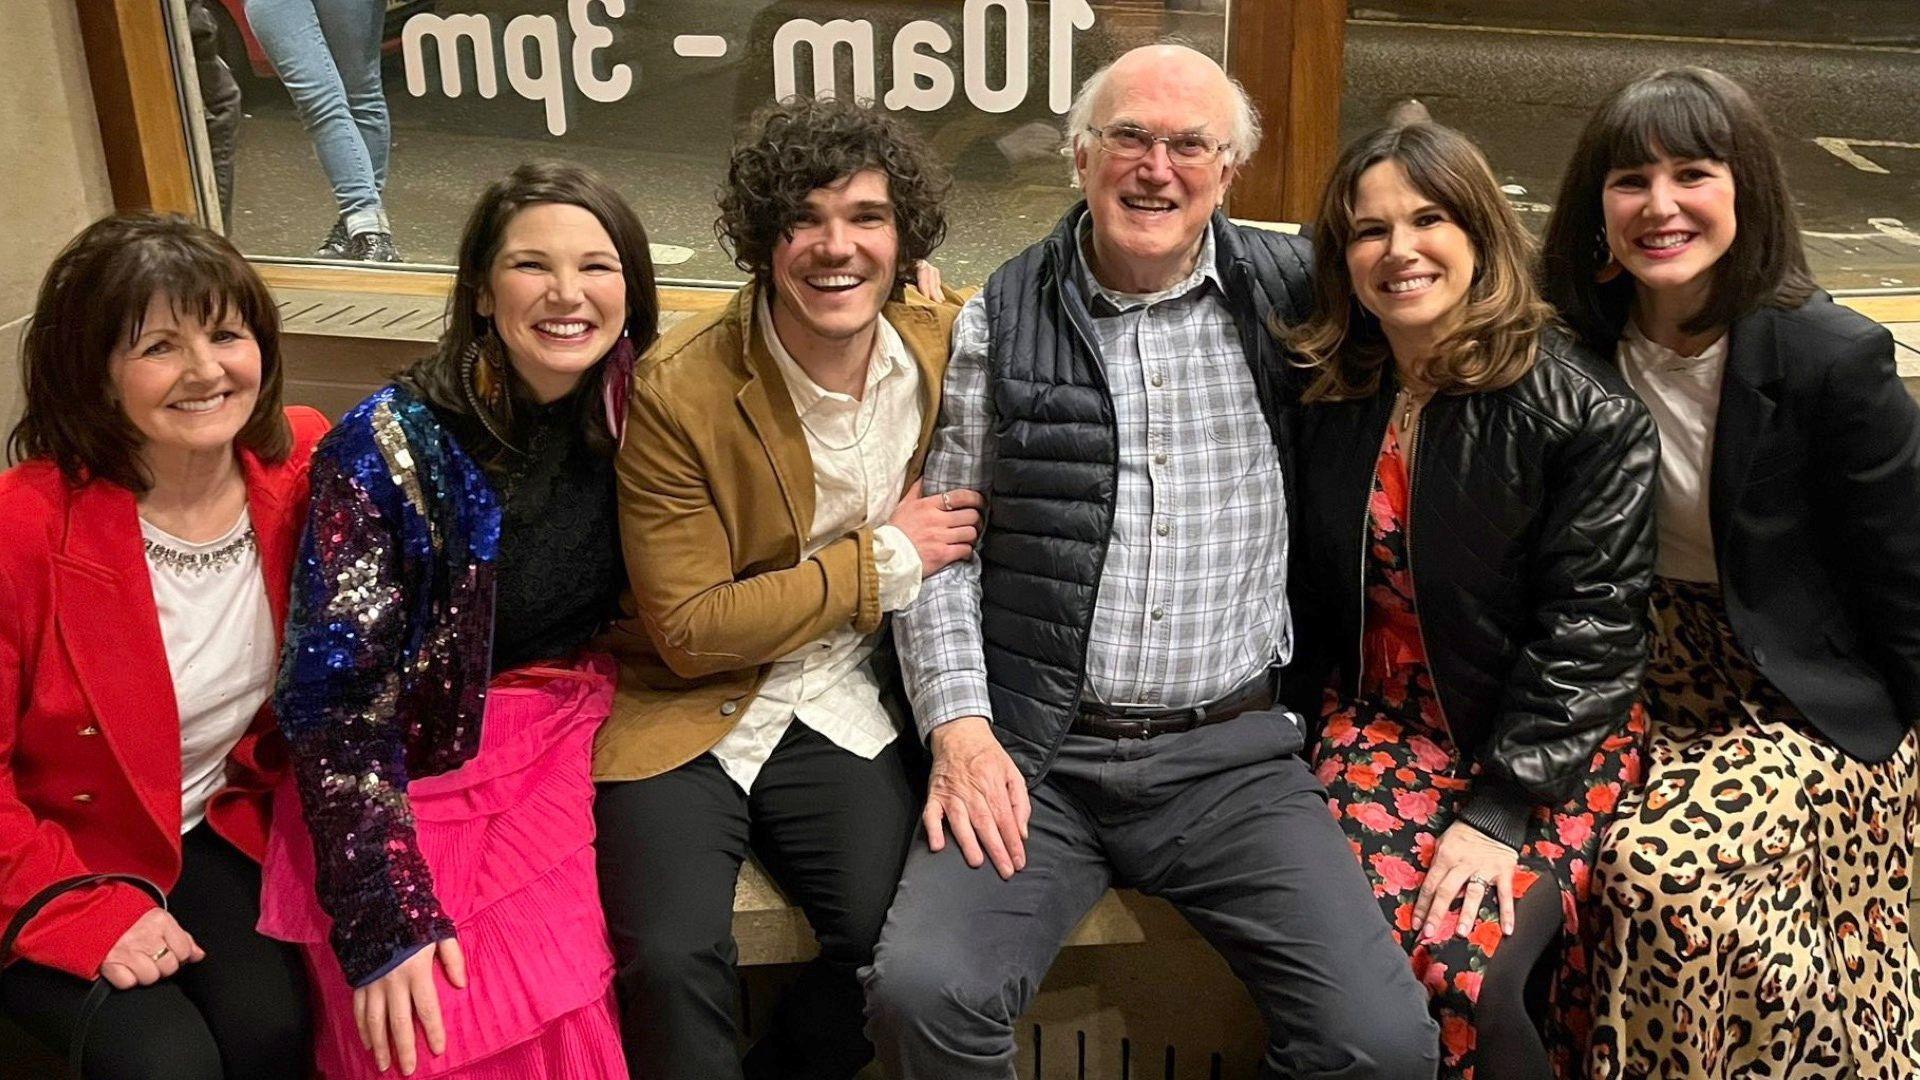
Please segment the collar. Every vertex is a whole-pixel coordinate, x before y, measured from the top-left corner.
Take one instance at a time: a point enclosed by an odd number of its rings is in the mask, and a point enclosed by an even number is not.
[[[1211,282],[1217,291],[1225,291],[1217,266],[1218,257],[1214,223],[1210,220],[1205,229],[1194,270],[1183,280],[1164,290],[1148,294],[1127,293],[1108,288],[1097,279],[1092,269],[1091,243],[1093,220],[1090,212],[1082,214],[1076,232],[1081,283],[1094,303],[1096,316],[1117,314],[1184,296]]]
[[[793,358],[777,335],[772,318],[768,290],[759,290],[755,298],[755,329],[764,342],[786,384],[797,414],[804,417],[823,402],[855,403],[850,395],[821,388]],[[903,341],[883,314],[878,317],[873,351],[868,362],[862,400],[871,400],[873,389],[887,377],[912,365]]]
[[[1718,370],[1725,365],[1729,352],[1729,334],[1724,333],[1696,356],[1687,357],[1647,337],[1630,315],[1623,326],[1622,341],[1625,346],[1623,351],[1631,363],[1648,373],[1685,373],[1694,374]]]

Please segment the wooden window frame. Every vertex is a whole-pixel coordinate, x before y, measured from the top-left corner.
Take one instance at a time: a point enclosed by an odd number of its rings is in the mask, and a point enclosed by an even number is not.
[[[1312,215],[1320,183],[1337,154],[1347,0],[1229,0],[1227,66],[1260,106],[1267,132],[1261,148],[1236,181],[1230,207],[1237,217],[1302,223]],[[175,74],[175,56],[168,41],[163,0],[75,0],[115,206],[123,210],[145,208],[197,215],[200,209]],[[285,265],[275,277],[296,282],[310,275],[335,287],[384,289],[398,272]]]

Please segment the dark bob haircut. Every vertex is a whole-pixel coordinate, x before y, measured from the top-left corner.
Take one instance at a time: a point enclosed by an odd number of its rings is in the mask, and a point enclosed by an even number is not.
[[[466,361],[470,350],[489,339],[489,321],[478,310],[511,219],[525,207],[543,204],[575,205],[593,215],[611,238],[625,279],[627,312],[624,330],[636,353],[644,353],[658,334],[659,303],[649,242],[642,224],[625,198],[596,172],[571,162],[527,162],[487,187],[470,211],[458,247],[455,283],[448,300],[446,326],[433,353],[417,362],[401,377],[405,384],[443,411],[472,418],[511,438],[517,438],[513,415],[478,415],[482,405],[468,387]],[[601,405],[607,365],[603,356],[583,377],[575,396],[584,438],[596,452],[611,455],[617,441]],[[508,364],[510,398],[526,399],[525,386]],[[499,464],[498,456],[477,445],[468,449],[488,469]]]
[[[730,251],[737,266],[763,285],[770,277],[773,249],[780,240],[790,235],[810,193],[868,168],[886,174],[900,243],[895,282],[910,280],[915,265],[929,257],[945,236],[946,223],[942,205],[949,178],[924,143],[906,125],[871,107],[839,99],[792,98],[759,111],[751,123],[751,140],[737,146],[731,155],[726,185],[719,191],[716,235]]]
[[[1725,326],[1760,307],[1797,308],[1815,289],[1804,253],[1797,218],[1769,126],[1748,92],[1727,76],[1699,66],[1652,71],[1615,91],[1597,107],[1582,133],[1569,164],[1542,243],[1542,291],[1584,343],[1610,356],[1622,331],[1633,296],[1633,279],[1624,273],[1603,285],[1595,276],[1607,262],[1602,196],[1608,172],[1615,169],[1641,167],[1667,155],[1681,160],[1708,159],[1726,164],[1734,183],[1737,230],[1729,249],[1718,261],[1706,304],[1682,328],[1694,334]]]
[[[115,400],[112,371],[114,356],[140,338],[151,301],[163,296],[177,315],[214,325],[237,313],[257,343],[261,361],[261,382],[254,409],[236,436],[236,443],[270,464],[285,460],[291,449],[291,432],[283,413],[279,312],[266,286],[245,258],[223,237],[181,216],[139,212],[108,216],[88,226],[60,252],[44,277],[21,349],[25,412],[8,439],[9,460],[44,459],[54,462],[71,485],[101,478],[139,494],[152,487],[140,455],[143,437]]]

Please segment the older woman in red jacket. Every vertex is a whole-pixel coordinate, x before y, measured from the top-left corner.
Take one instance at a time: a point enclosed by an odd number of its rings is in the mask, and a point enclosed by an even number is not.
[[[270,793],[286,764],[267,709],[298,531],[305,517],[307,455],[327,424],[313,409],[281,410],[277,308],[258,277],[226,240],[181,218],[143,214],[106,218],[83,231],[52,265],[24,341],[25,411],[7,446],[15,465],[0,482],[0,902],[0,916],[22,927],[0,982],[0,1009],[95,1078],[301,1076],[309,1063],[304,982],[296,952],[255,932]],[[89,1024],[91,982],[112,985]]]

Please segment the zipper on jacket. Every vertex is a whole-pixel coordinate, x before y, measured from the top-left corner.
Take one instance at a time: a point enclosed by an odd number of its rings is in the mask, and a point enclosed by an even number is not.
[[[1465,766],[1468,749],[1460,744],[1447,716],[1437,674],[1437,667],[1424,637],[1424,621],[1421,617],[1417,591],[1412,535],[1417,466],[1418,459],[1415,453],[1426,418],[1424,407],[1414,425],[1412,440],[1403,453],[1407,461],[1408,489],[1404,531],[1404,538],[1407,555],[1407,575],[1409,591],[1416,613],[1416,633],[1433,688],[1437,711],[1443,728],[1454,748],[1461,767]]]
[[[1368,611],[1366,583],[1369,563],[1372,493],[1379,481],[1379,455],[1376,451],[1366,490],[1367,495],[1363,502],[1362,527],[1360,531],[1359,588],[1359,602],[1360,614],[1353,688],[1353,696],[1356,702],[1364,701],[1365,637]],[[1391,411],[1387,423],[1392,424]]]

